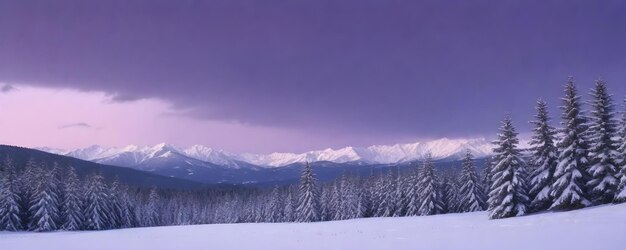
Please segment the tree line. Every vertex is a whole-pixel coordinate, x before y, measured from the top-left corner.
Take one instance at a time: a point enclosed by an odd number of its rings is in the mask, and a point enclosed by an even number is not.
[[[473,155],[468,151],[463,158],[460,170],[437,170],[430,155],[407,168],[394,167],[365,177],[346,173],[335,181],[319,184],[308,162],[303,168],[299,185],[286,185],[269,188],[232,187],[180,190],[123,186],[116,180],[106,180],[98,173],[80,178],[71,167],[48,166],[32,161],[16,168],[9,157],[0,165],[0,230],[15,231],[96,230],[151,226],[223,223],[278,222],[309,222],[371,217],[394,217],[430,215],[488,210],[489,218],[494,219],[516,216],[546,210],[568,210],[606,203],[626,201],[626,141],[626,111],[620,121],[616,117],[615,108],[604,81],[598,80],[591,92],[590,113],[585,112],[572,78],[568,78],[562,108],[562,128],[552,127],[546,102],[541,100],[537,102],[531,149],[519,150],[519,139],[511,118],[505,117],[495,143],[494,154],[479,173]]]
[[[565,84],[565,95],[562,99],[561,129],[551,126],[546,101],[538,100],[536,107],[537,113],[533,122],[534,126],[530,149],[531,157],[527,163],[518,145],[519,139],[510,117],[506,117],[502,123],[494,151],[493,164],[489,172],[492,176],[489,193],[489,217],[493,219],[523,215],[527,213],[545,210],[568,210],[615,202],[626,202],[626,111],[619,120],[611,97],[604,80],[597,80],[594,87],[590,92],[590,110],[586,112],[572,77]]]
[[[225,223],[276,222],[305,222],[339,220],[367,217],[389,217],[427,215],[443,213],[477,211],[485,209],[485,197],[472,155],[468,153],[459,177],[453,172],[440,176],[436,174],[432,160],[426,159],[420,167],[414,166],[408,169],[392,168],[382,173],[364,177],[347,173],[337,180],[327,183],[318,183],[310,165],[306,164],[303,170],[300,185],[288,185],[269,188],[231,187],[185,190],[130,187],[115,180],[105,180],[99,173],[79,178],[73,168],[61,168],[56,164],[48,167],[30,160],[24,167],[15,167],[9,157],[1,164],[0,193],[0,229],[10,231],[98,230],[152,226]]]

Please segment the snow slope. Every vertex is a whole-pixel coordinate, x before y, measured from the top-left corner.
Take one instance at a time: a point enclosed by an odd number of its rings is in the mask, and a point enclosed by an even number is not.
[[[626,242],[623,237],[626,230],[626,204],[609,205],[566,212],[548,213],[498,220],[488,220],[486,212],[398,218],[373,218],[319,223],[249,224],[201,225],[144,228],[91,232],[16,233],[0,232],[0,244],[3,250],[22,249],[191,249],[294,249],[308,250],[357,249],[363,250],[372,249],[468,249],[485,250],[548,249],[552,250],[569,249],[617,250],[626,248]]]
[[[142,146],[130,145],[122,148],[94,146],[69,151],[49,148],[38,148],[41,150],[105,164],[124,166],[135,166],[154,157],[163,157],[165,152],[179,153],[188,157],[217,165],[235,168],[239,168],[242,162],[264,167],[279,167],[295,163],[327,161],[338,163],[342,163],[359,161],[376,164],[385,164],[398,163],[421,159],[430,152],[435,160],[444,159],[460,159],[465,152],[469,150],[478,158],[490,155],[493,147],[491,143],[483,138],[475,139],[450,139],[444,138],[437,140],[407,144],[385,145],[377,145],[366,147],[346,147],[338,149],[329,149],[297,153],[283,153],[255,154],[247,153],[237,154],[215,149],[200,145],[195,145],[188,148],[180,148],[163,143],[152,146]]]

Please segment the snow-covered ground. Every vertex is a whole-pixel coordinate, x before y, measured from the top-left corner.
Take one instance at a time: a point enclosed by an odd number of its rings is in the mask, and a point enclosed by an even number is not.
[[[343,221],[300,224],[296,223],[274,224],[238,224],[179,226],[131,229],[91,232],[15,233],[0,232],[0,250],[53,249],[233,249],[320,249],[324,250],[341,249],[473,249],[481,250],[496,249],[568,249],[613,250],[626,249],[626,204],[620,205],[608,205],[567,212],[546,213],[515,218],[496,220],[488,220],[485,212],[402,218],[374,218]]]

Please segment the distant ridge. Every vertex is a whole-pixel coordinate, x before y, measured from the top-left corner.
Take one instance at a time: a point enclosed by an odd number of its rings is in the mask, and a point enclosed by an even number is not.
[[[10,157],[14,165],[19,168],[24,166],[28,160],[32,159],[38,166],[49,169],[56,163],[62,168],[73,167],[80,176],[83,176],[98,173],[102,174],[106,179],[111,180],[117,178],[120,182],[131,186],[144,187],[150,187],[155,186],[165,188],[197,188],[205,186],[203,183],[197,182],[155,174],[124,167],[105,165],[92,162],[55,154],[33,149],[4,145],[0,145],[0,160],[3,161],[8,157]]]
[[[447,159],[452,160],[458,160],[466,151],[470,151],[475,157],[480,158],[490,155],[493,147],[491,143],[484,138],[468,139],[453,139],[443,138],[436,140],[406,144],[384,145],[377,145],[366,147],[346,147],[338,149],[329,149],[297,153],[281,153],[259,154],[245,153],[237,154],[215,149],[201,145],[196,145],[186,148],[182,148],[168,144],[162,143],[152,146],[144,146],[130,145],[123,147],[104,147],[96,145],[81,149],[67,150],[48,148],[37,148],[43,151],[64,155],[95,162],[120,166],[137,166],[157,158],[176,157],[183,161],[191,162],[198,161],[233,168],[248,167],[252,165],[263,167],[280,167],[296,163],[325,161],[337,163],[356,162],[363,162],[373,164],[388,164],[408,162],[421,159],[429,152],[435,160]]]

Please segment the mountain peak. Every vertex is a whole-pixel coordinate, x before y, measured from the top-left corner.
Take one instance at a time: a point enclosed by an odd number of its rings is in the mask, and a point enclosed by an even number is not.
[[[460,139],[441,138],[436,140],[404,144],[384,145],[375,145],[367,147],[355,147],[349,146],[337,149],[329,148],[322,150],[299,153],[288,153],[252,154],[248,153],[236,154],[214,149],[206,146],[197,144],[186,148],[181,148],[165,143],[160,143],[153,146],[144,146],[130,145],[120,148],[108,148],[96,145],[81,149],[69,151],[64,151],[46,148],[39,149],[54,153],[59,153],[86,160],[113,159],[120,160],[116,156],[122,154],[128,155],[123,159],[128,159],[133,164],[155,157],[169,157],[173,154],[182,155],[202,161],[224,166],[238,167],[238,162],[244,162],[260,166],[273,167],[283,166],[295,163],[309,161],[309,162],[326,161],[341,163],[358,161],[383,164],[396,163],[422,159],[429,152],[434,159],[460,159],[468,150],[476,157],[484,157],[490,155],[493,145],[484,138]]]
[[[166,149],[170,150],[171,149],[175,149],[175,147],[174,146],[164,142],[157,144],[152,147],[152,149]]]
[[[128,145],[122,148],[122,151],[135,151],[139,149],[140,148],[139,146],[134,144],[129,144],[131,145]]]

